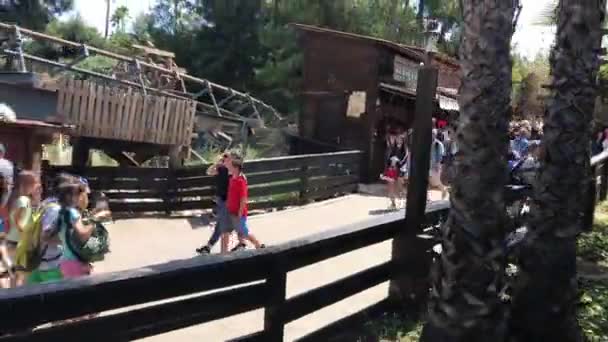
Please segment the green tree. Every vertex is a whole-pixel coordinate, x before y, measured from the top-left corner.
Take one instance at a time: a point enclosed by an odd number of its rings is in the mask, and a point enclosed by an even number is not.
[[[596,79],[600,63],[598,52],[601,46],[602,35],[601,31],[605,15],[605,0],[561,0],[557,9],[557,37],[550,59],[552,80],[544,128],[542,165],[538,179],[532,211],[533,218],[529,228],[532,236],[522,250],[520,283],[514,300],[513,325],[519,341],[584,341],[576,317],[578,294],[576,272],[576,240],[585,222],[589,184],[596,181],[591,177],[590,160],[591,121],[597,92]]]
[[[432,287],[429,305],[429,321],[423,331],[421,342],[470,342],[505,341],[507,322],[506,311],[499,298],[499,292],[503,286],[503,240],[505,235],[506,215],[504,188],[507,180],[506,159],[508,146],[507,131],[510,102],[512,64],[510,53],[510,43],[513,32],[514,2],[501,0],[463,0],[464,34],[460,52],[463,77],[460,98],[461,112],[456,134],[459,153],[454,164],[456,174],[450,195],[451,209],[447,220],[443,227],[443,251],[440,259],[434,266]]]
[[[10,23],[14,23],[23,27],[35,30],[43,30],[50,21],[55,17],[72,9],[73,5],[73,0],[38,0],[32,1],[10,0],[0,1],[0,21]]]
[[[130,17],[129,15],[129,11],[128,7],[124,6],[119,6],[114,12],[111,18],[111,22],[113,27],[118,29],[121,33],[126,31],[126,25],[127,21]]]

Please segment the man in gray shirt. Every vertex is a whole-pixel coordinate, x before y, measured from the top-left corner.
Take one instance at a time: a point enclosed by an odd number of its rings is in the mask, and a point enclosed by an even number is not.
[[[7,201],[13,187],[13,183],[14,169],[13,163],[5,158],[6,150],[4,144],[0,143],[0,173],[4,178],[8,187],[6,198],[2,198],[1,201],[2,204],[5,205]]]

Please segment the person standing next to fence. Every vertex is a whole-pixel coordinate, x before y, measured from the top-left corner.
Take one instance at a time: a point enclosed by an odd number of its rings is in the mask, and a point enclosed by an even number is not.
[[[4,203],[0,203],[0,289],[11,288],[11,281],[13,274],[13,264],[11,258],[10,260],[6,242],[6,234],[9,228],[8,217],[8,208]],[[8,192],[8,185],[4,177],[0,173],[0,196],[5,197]]]
[[[230,219],[230,224],[227,230],[222,236],[222,252],[224,253],[228,250],[229,238],[232,230],[236,230],[240,241],[232,251],[234,251],[246,248],[246,245],[243,240],[246,240],[252,243],[257,249],[266,247],[259,242],[255,236],[249,232],[247,223],[248,209],[248,185],[247,180],[242,171],[243,162],[239,159],[234,159],[228,164],[231,176],[228,189],[227,208]]]
[[[7,203],[13,187],[14,167],[13,163],[9,160],[5,158],[6,153],[6,149],[4,144],[0,143],[0,175],[3,176],[7,186],[7,191],[0,200],[2,205],[7,205]]]
[[[432,132],[432,137],[433,141],[431,145],[430,163],[429,182],[430,187],[438,189],[441,191],[442,200],[447,197],[447,188],[442,184],[441,179],[441,165],[443,158],[445,154],[445,150],[444,146],[441,141],[437,140],[438,132],[435,128]]]
[[[84,225],[82,218],[82,210],[86,209],[88,205],[88,187],[80,182],[76,182],[63,183],[59,188],[59,202],[61,206],[57,223],[59,231],[59,235],[62,245],[62,255],[60,261],[60,268],[63,278],[74,278],[91,274],[91,265],[80,260],[70,246],[68,240],[72,229],[80,241],[87,241],[92,234],[94,229],[94,225]]]
[[[32,172],[28,171],[23,171],[18,175],[16,186],[9,199],[9,215],[10,229],[6,237],[8,253],[13,264],[17,266],[16,257],[17,248],[22,232],[30,228],[33,222],[33,206],[34,204],[32,200],[36,195],[35,193],[40,186],[40,181],[38,176]],[[13,286],[20,286],[25,284],[26,277],[26,273],[22,270],[17,269]]]
[[[63,184],[76,183],[76,177],[66,174],[58,174],[54,180],[51,188],[49,191],[51,195],[41,203],[41,220],[40,218],[41,230],[40,241],[39,245],[42,253],[40,264],[37,269],[32,272],[28,279],[28,284],[37,284],[53,282],[64,279],[59,266],[61,257],[63,252],[62,243],[59,235],[58,218],[61,207],[58,196],[58,190]]]
[[[227,165],[232,161],[230,154],[225,153],[217,163],[208,167],[207,174],[215,177],[215,189],[216,195],[215,199],[216,209],[216,223],[212,235],[207,244],[195,250],[200,254],[209,254],[212,248],[219,240],[222,234],[227,228],[229,218],[226,206],[230,176]]]

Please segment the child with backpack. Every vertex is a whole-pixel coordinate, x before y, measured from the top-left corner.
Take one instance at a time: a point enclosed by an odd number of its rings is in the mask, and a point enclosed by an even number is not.
[[[15,189],[11,193],[11,197],[9,200],[9,216],[10,228],[6,238],[8,254],[16,268],[15,278],[13,286],[20,286],[24,285],[27,276],[27,272],[19,263],[17,259],[17,248],[23,232],[30,228],[33,222],[33,208],[38,203],[34,203],[35,197],[40,189],[40,181],[38,176],[32,172],[28,171],[21,171],[18,176]]]
[[[85,179],[79,178],[76,183],[62,185],[59,190],[59,202],[61,206],[58,219],[59,236],[62,242],[63,252],[60,262],[60,268],[64,278],[73,278],[91,274],[92,267],[91,263],[102,259],[109,250],[109,237],[107,231],[100,222],[101,218],[109,214],[107,210],[96,211],[85,217],[89,203],[89,197],[90,190]]]
[[[63,279],[59,264],[62,253],[62,246],[57,223],[59,214],[61,207],[57,194],[58,189],[64,184],[74,183],[76,179],[72,176],[67,174],[59,174],[55,179],[49,191],[52,194],[42,202],[39,209],[38,219],[34,223],[31,233],[31,244],[28,245],[30,249],[27,254],[28,258],[27,263],[29,267],[33,269],[28,279],[28,284],[39,284],[53,282]]]

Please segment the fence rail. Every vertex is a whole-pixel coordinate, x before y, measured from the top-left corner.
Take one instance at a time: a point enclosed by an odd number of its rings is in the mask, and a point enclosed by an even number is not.
[[[251,251],[228,256],[213,255],[208,257],[177,261],[138,269],[98,275],[46,285],[23,287],[0,293],[0,310],[11,313],[0,321],[0,331],[18,331],[23,328],[115,309],[123,309],[118,312],[64,325],[45,327],[31,331],[0,337],[0,341],[13,341],[86,340],[123,341],[147,337],[265,307],[264,331],[243,337],[247,341],[282,341],[284,328],[286,324],[357,293],[389,280],[397,271],[391,261],[370,268],[290,298],[286,298],[286,278],[288,272],[393,238],[404,224],[403,216],[396,213],[268,248],[257,252]],[[426,216],[427,225],[439,224],[447,214],[449,205],[445,202],[431,204]],[[165,300],[169,301],[144,307],[131,306]],[[312,341],[319,332],[301,338],[302,341]],[[198,294],[184,299],[179,296]]]
[[[143,212],[173,212],[211,208],[214,198],[214,177],[206,175],[208,165],[198,167],[178,169],[160,168],[131,168],[93,167],[80,170],[69,167],[51,167],[44,172],[46,178],[45,183],[59,172],[68,172],[80,174],[88,179],[92,188],[104,192],[109,198],[112,211],[118,213]],[[341,152],[272,158],[255,160],[245,163],[245,170],[250,188],[249,192],[251,209],[267,209],[307,203],[312,201],[330,198],[339,195],[355,192],[359,181],[359,165],[362,154],[358,151]]]

